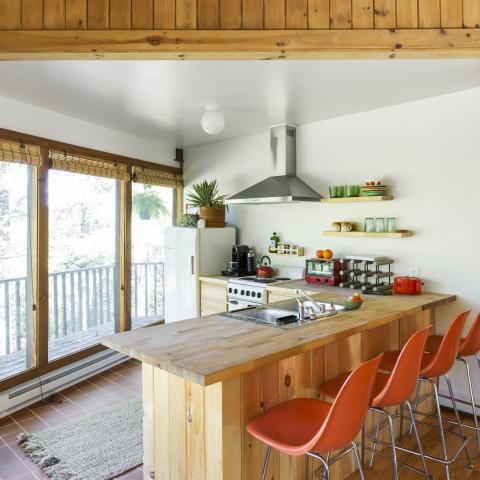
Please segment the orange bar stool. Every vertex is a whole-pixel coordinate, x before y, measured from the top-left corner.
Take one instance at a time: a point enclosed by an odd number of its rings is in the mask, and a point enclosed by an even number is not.
[[[442,463],[445,467],[446,476],[447,480],[451,479],[449,467],[457,458],[462,450],[464,451],[468,462],[468,467],[473,468],[469,452],[467,447],[468,441],[463,430],[448,374],[454,363],[459,349],[461,335],[469,312],[464,312],[458,316],[450,326],[442,340],[436,353],[424,352],[418,379],[414,407],[414,414],[420,414],[427,417],[437,418],[443,453],[443,458],[424,454],[425,458]],[[439,400],[438,381],[442,375],[446,379],[456,419],[459,434],[448,430],[444,430]],[[430,394],[420,400],[419,396],[421,383],[426,383],[432,386],[436,409],[436,415],[416,411],[420,402],[429,398]],[[379,370],[393,371],[400,353],[395,350],[384,354]],[[462,440],[462,444],[453,456],[449,459],[445,439],[445,434],[460,436]],[[435,428],[431,423],[416,420],[416,423]]]
[[[379,414],[378,422],[373,447],[371,449],[365,446],[362,440],[362,448],[366,448],[372,451],[369,468],[372,468],[378,443],[389,445],[378,440],[378,436],[382,427],[382,417],[386,417],[387,422],[384,426],[388,424],[390,431],[390,446],[392,450],[392,458],[378,451],[381,456],[390,458],[393,462],[395,480],[398,480],[398,464],[403,465],[431,479],[429,473],[411,404],[408,400],[415,390],[425,346],[431,327],[428,327],[418,331],[411,336],[399,354],[391,374],[377,373],[377,377],[374,392],[374,398],[370,410]],[[394,419],[399,415],[390,415],[385,408],[404,404],[404,402],[407,406],[415,432],[423,467],[423,471],[397,460],[397,449],[411,453],[413,451],[397,446],[395,440]],[[320,389],[320,393],[332,398],[336,396],[341,380],[349,373],[344,373],[322,385]]]
[[[456,398],[455,402],[470,405],[474,421],[474,426],[463,424],[463,428],[475,429],[478,449],[480,453],[480,431],[477,414],[477,408],[480,408],[475,402],[474,398],[470,368],[466,358],[472,356],[476,357],[480,369],[480,313],[479,312],[466,337],[461,339],[458,354],[456,360],[464,365],[468,382],[470,398],[470,403]],[[444,337],[440,335],[433,335],[427,340],[426,351],[434,353],[438,350]],[[440,395],[441,397],[450,398],[445,395]]]
[[[368,409],[370,405],[376,376],[382,356],[380,355],[356,368],[346,380],[332,404],[317,399],[303,398],[293,399],[278,405],[253,419],[247,426],[247,431],[253,436],[268,445],[261,479],[265,480],[269,461],[272,448],[290,456],[308,456],[318,459],[324,466],[326,480],[329,480],[329,461],[324,459],[321,454],[341,449],[346,449],[338,458],[353,449],[362,480],[366,480],[357,446],[354,440],[362,426]]]

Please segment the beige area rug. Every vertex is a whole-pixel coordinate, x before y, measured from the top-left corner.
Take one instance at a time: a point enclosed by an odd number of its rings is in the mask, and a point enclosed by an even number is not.
[[[23,434],[18,437],[18,443],[32,460],[53,480],[108,480],[137,466],[143,462],[143,454],[142,423],[143,413],[141,400],[134,400],[70,421],[34,434]]]

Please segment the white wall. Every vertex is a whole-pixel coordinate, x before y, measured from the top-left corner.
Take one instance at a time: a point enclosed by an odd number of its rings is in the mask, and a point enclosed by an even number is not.
[[[228,221],[239,228],[240,242],[253,245],[259,252],[265,252],[272,232],[279,232],[282,239],[306,247],[306,256],[312,256],[317,248],[330,248],[338,255],[361,253],[388,255],[395,259],[395,272],[406,275],[413,269],[419,269],[428,290],[458,294],[458,302],[439,309],[438,329],[443,332],[455,314],[466,308],[480,311],[480,216],[478,212],[480,187],[480,88],[301,126],[297,130],[297,174],[326,197],[329,185],[360,183],[369,179],[382,179],[391,189],[396,201],[368,204],[291,204],[230,206]],[[269,133],[191,148],[186,151],[185,173],[186,185],[201,179],[218,178],[223,193],[233,194],[272,174]],[[396,217],[398,227],[412,229],[416,236],[404,239],[328,238],[322,236],[322,231],[330,229],[331,221],[342,220],[362,221],[368,217]],[[302,263],[304,259],[295,258],[288,261]]]
[[[138,137],[90,123],[8,98],[0,96],[0,128],[9,129],[50,139],[121,155],[130,156],[137,159],[178,167],[178,163],[174,161],[175,155],[175,149],[152,139]]]

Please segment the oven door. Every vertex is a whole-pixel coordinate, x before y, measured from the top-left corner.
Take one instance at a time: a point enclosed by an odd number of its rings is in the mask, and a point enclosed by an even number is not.
[[[233,299],[229,299],[228,304],[228,312],[232,312],[249,308],[255,308],[262,304],[260,304],[252,302],[248,302],[241,300]]]

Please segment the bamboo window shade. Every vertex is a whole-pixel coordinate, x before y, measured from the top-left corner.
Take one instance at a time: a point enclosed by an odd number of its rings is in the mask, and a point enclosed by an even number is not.
[[[114,179],[124,181],[130,181],[130,176],[124,163],[109,162],[104,160],[89,157],[73,155],[65,152],[50,150],[50,168],[64,171]]]
[[[25,144],[18,142],[9,141],[0,139],[0,161],[16,163],[20,163],[33,166],[40,166],[42,163],[42,158],[39,146]]]
[[[135,182],[166,187],[179,188],[183,188],[183,176],[179,174],[172,173],[159,170],[150,169],[142,167],[135,166],[133,167],[132,180]]]

